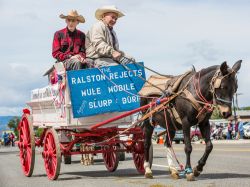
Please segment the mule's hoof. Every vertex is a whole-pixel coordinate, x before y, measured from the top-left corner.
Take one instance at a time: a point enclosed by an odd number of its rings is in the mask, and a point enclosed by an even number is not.
[[[176,180],[180,178],[179,173],[177,172],[171,172],[171,175],[170,175],[172,179]]]
[[[187,181],[195,181],[195,178],[194,173],[189,173],[185,175],[187,176],[186,177]]]
[[[200,175],[201,171],[198,170],[197,167],[194,167],[193,170],[194,176],[197,177]]]
[[[151,173],[145,173],[145,178],[153,179],[153,174]]]
[[[177,169],[173,167],[170,167],[170,174],[171,178],[176,180],[180,178],[179,173]]]

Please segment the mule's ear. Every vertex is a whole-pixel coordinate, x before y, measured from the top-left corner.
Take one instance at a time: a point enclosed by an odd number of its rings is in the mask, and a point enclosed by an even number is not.
[[[220,68],[220,72],[221,70],[222,75],[226,75],[228,72],[228,66],[226,61],[225,61],[221,64]]]
[[[232,68],[234,72],[238,72],[238,71],[241,67],[242,60],[238,60],[233,66]]]
[[[192,71],[195,72],[196,72],[196,69],[194,65],[192,65]]]

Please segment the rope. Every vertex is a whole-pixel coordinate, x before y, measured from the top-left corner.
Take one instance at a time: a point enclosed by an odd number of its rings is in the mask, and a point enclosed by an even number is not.
[[[165,94],[165,90],[162,89],[156,85],[148,81],[142,77],[138,76],[138,78],[142,79],[143,81],[148,83],[150,85],[156,88],[161,91],[164,96]],[[129,68],[125,65],[121,63],[121,64],[124,68],[125,69],[131,72],[135,75],[135,73]],[[138,64],[140,63],[135,63]]]
[[[166,101],[161,104],[157,105],[156,105],[154,109],[150,110],[150,112],[147,111],[143,116],[132,124],[131,127],[130,127],[126,129],[120,133],[108,139],[97,143],[92,143],[87,145],[97,145],[102,144],[111,140],[115,138],[132,128],[139,124],[148,118],[153,114],[157,112],[159,112],[163,110],[166,106],[164,106],[176,97],[179,95],[176,94],[171,96],[170,97],[170,98]]]
[[[150,115],[154,113],[159,112],[163,109],[160,108],[170,101],[171,100],[168,100],[166,101],[160,105],[157,106],[153,109],[155,110],[150,110],[150,112],[147,111],[142,117],[133,123],[132,122],[131,126],[123,131],[122,131],[116,135],[110,138],[97,143],[91,143],[87,145],[91,145],[93,146],[102,144],[106,142],[108,142],[113,139],[114,139],[119,136],[123,134],[132,128],[134,128],[135,127],[146,119],[149,118]],[[162,109],[158,111],[156,109]]]
[[[146,69],[158,75],[163,76],[169,78],[169,76],[165,75],[162,74],[154,70],[153,70],[150,68],[144,65],[142,65],[133,60],[128,58],[124,56],[124,57],[121,58],[121,62],[122,60],[122,58],[127,59],[127,61],[130,61],[128,62],[132,61],[132,62],[137,64],[137,65]]]
[[[175,159],[179,166],[181,170],[184,170],[184,167],[182,163],[181,164],[177,157],[173,148],[171,139],[170,138],[169,128],[167,127],[169,127],[166,115],[166,106],[164,109],[164,116],[166,125],[166,129],[168,137],[169,145],[170,143],[170,148],[175,158]]]
[[[210,100],[210,102],[206,100],[206,98],[202,95],[200,87],[200,78],[201,70],[198,75],[197,84],[196,86],[195,77],[194,75],[193,79],[193,83],[197,97],[201,100],[201,103],[202,101],[204,105],[203,108],[199,111],[198,112],[198,113],[196,117],[197,119],[202,113],[203,115],[204,110],[209,111],[207,112],[212,112],[214,107],[213,103]]]
[[[137,94],[135,94],[126,90],[122,88],[122,92],[123,91],[131,95],[136,96],[140,98],[143,98],[154,99],[158,97],[153,97],[141,96]],[[110,79],[105,73],[103,73],[99,67],[95,67],[100,71],[100,73],[106,77],[108,81],[110,81],[113,85],[118,86],[115,82]]]
[[[118,86],[115,82],[110,79],[105,73],[101,71],[100,67],[96,66],[93,65],[87,62],[87,63],[89,66],[90,67],[97,68],[100,72],[101,74],[105,76],[107,80],[111,82],[113,85]],[[128,94],[139,97],[139,98],[154,99],[159,98],[157,97],[153,97],[143,96],[136,94],[133,93],[126,90],[122,88],[122,91],[126,92]],[[141,77],[137,76],[139,77],[137,78],[143,78]],[[132,71],[134,73],[131,69],[130,71]]]

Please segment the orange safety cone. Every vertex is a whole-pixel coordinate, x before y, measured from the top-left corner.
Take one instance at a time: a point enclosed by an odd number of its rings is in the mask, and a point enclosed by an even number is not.
[[[164,144],[164,141],[162,136],[160,136],[159,139],[158,144]]]
[[[131,145],[132,144],[132,140],[129,136],[126,143],[127,145]]]

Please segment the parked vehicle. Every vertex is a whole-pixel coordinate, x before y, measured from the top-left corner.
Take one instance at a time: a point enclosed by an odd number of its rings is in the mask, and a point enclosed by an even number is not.
[[[199,128],[195,126],[194,126],[190,128],[192,129],[191,130],[190,134],[191,140],[194,142],[198,141],[203,138],[202,137],[202,136]]]
[[[178,132],[177,130],[174,138],[173,141],[177,144],[178,144],[182,141],[184,144],[184,138],[183,131],[182,130],[178,130]]]
[[[196,126],[192,127],[191,128],[190,133],[190,137],[192,141],[192,142],[199,141],[202,137],[201,133],[198,127],[196,129]],[[178,130],[178,132],[177,130],[174,138],[173,140],[176,144],[180,144],[178,143],[183,142],[184,144],[184,139],[183,130]]]
[[[250,122],[249,122],[245,124],[244,125],[243,127],[244,131],[244,138],[250,138]]]

